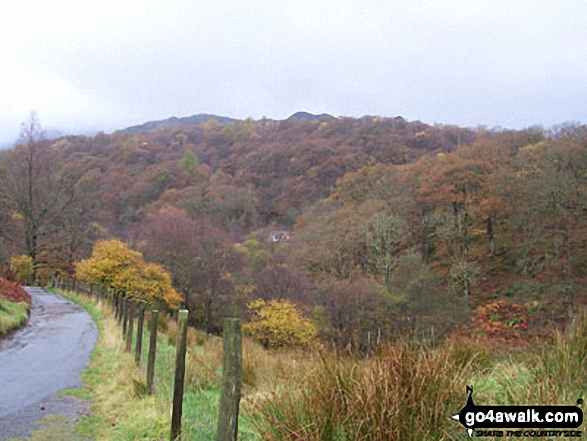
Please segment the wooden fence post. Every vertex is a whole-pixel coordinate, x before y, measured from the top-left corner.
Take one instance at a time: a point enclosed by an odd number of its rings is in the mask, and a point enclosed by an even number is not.
[[[146,301],[141,300],[139,304],[138,318],[137,323],[137,332],[135,352],[135,362],[137,366],[140,366],[141,361],[142,345],[143,330],[145,309],[146,307]]]
[[[123,339],[126,335],[127,326],[128,320],[128,298],[125,296],[123,296],[122,303],[122,331]]]
[[[151,310],[150,333],[150,341],[148,357],[147,372],[147,394],[153,394],[154,378],[155,358],[156,354],[158,315],[158,310]]]
[[[124,303],[125,297],[122,292],[117,291],[113,291],[116,297],[116,301],[118,306],[118,314],[117,316],[119,324],[123,325],[122,324],[124,315]]]
[[[183,399],[185,372],[185,364],[187,336],[187,324],[188,310],[180,310],[178,314],[178,332],[176,344],[176,363],[174,387],[172,416],[171,425],[170,440],[173,441],[180,437],[181,431],[182,405]]]
[[[131,353],[132,347],[133,334],[134,322],[134,300],[129,299],[127,306],[127,310],[128,320],[126,338],[125,337],[126,345],[126,351]]]
[[[241,323],[240,319],[232,318],[225,318],[223,324],[223,365],[222,384],[220,394],[220,406],[217,430],[217,441],[235,441],[237,438],[238,424],[239,404],[241,395],[242,373],[242,338]]]

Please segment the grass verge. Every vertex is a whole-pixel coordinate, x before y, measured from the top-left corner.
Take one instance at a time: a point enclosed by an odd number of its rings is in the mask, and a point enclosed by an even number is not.
[[[29,315],[30,305],[24,302],[15,303],[4,299],[0,299],[0,338],[12,331],[24,325],[27,320]]]
[[[50,422],[47,426],[35,433],[33,439],[59,439],[67,433],[67,439],[117,440],[165,440],[169,439],[175,361],[175,322],[163,319],[159,328],[167,330],[158,334],[157,353],[155,376],[155,394],[147,395],[144,369],[135,367],[134,356],[125,351],[121,329],[109,306],[103,301],[88,300],[84,297],[60,291],[55,291],[85,308],[97,324],[99,331],[99,340],[92,353],[90,365],[83,373],[83,389],[62,392],[92,402],[90,415],[70,425],[59,428],[59,421]],[[191,328],[187,357],[181,440],[213,440],[216,436],[216,424],[218,412],[221,369],[222,345],[218,338],[202,338]],[[257,434],[248,422],[245,414],[241,413],[239,420],[239,440],[258,440]],[[142,341],[147,345],[143,350],[144,361],[148,348],[149,334],[146,330]]]

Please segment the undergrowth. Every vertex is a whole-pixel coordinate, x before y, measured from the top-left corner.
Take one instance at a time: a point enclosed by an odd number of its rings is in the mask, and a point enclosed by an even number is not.
[[[264,440],[463,440],[465,435],[464,429],[449,417],[459,412],[466,402],[466,384],[474,387],[476,404],[508,405],[574,405],[587,393],[587,320],[578,320],[573,336],[557,334],[554,340],[530,345],[523,351],[495,354],[485,343],[467,339],[449,340],[439,347],[434,347],[402,341],[380,348],[379,353],[364,361],[348,355],[341,356],[325,355],[320,361],[314,375],[301,384],[278,393],[259,398],[254,405],[254,421]]]

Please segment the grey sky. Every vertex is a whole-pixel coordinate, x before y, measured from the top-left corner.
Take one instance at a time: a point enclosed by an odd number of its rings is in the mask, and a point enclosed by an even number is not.
[[[480,124],[519,128],[537,124],[550,125],[571,120],[585,122],[587,97],[587,2],[583,0],[425,0],[393,1],[304,0],[282,1],[256,0],[181,0],[169,1],[85,0],[1,0],[0,13],[0,143],[11,142],[17,137],[20,123],[35,109],[43,126],[70,132],[109,131],[150,120],[208,112],[238,118],[284,118],[299,110],[345,116],[380,115],[467,126]]]

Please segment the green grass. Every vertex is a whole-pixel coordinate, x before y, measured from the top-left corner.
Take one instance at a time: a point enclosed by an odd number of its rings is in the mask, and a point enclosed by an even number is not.
[[[9,332],[18,328],[25,324],[29,315],[29,305],[23,302],[15,303],[0,298],[0,337],[8,333]]]
[[[145,364],[148,350],[149,334],[146,320],[143,341],[143,365],[140,369],[135,366],[134,356],[125,351],[120,328],[110,308],[103,301],[95,302],[84,297],[58,291],[56,292],[79,304],[87,310],[98,325],[100,338],[92,353],[90,366],[82,373],[83,389],[62,391],[62,394],[70,395],[93,402],[90,416],[70,425],[56,419],[34,434],[35,439],[59,439],[59,433],[68,439],[127,440],[150,440],[169,439],[175,363],[175,349],[174,344],[176,325],[174,321],[162,320],[168,333],[159,332],[158,337],[155,376],[155,394],[146,396]],[[211,352],[206,355],[204,346],[196,344],[205,342],[191,329],[190,334],[186,367],[181,440],[215,440],[219,400],[221,353],[219,358],[216,340],[205,345]],[[242,409],[239,419],[239,439],[246,440],[259,439]]]

